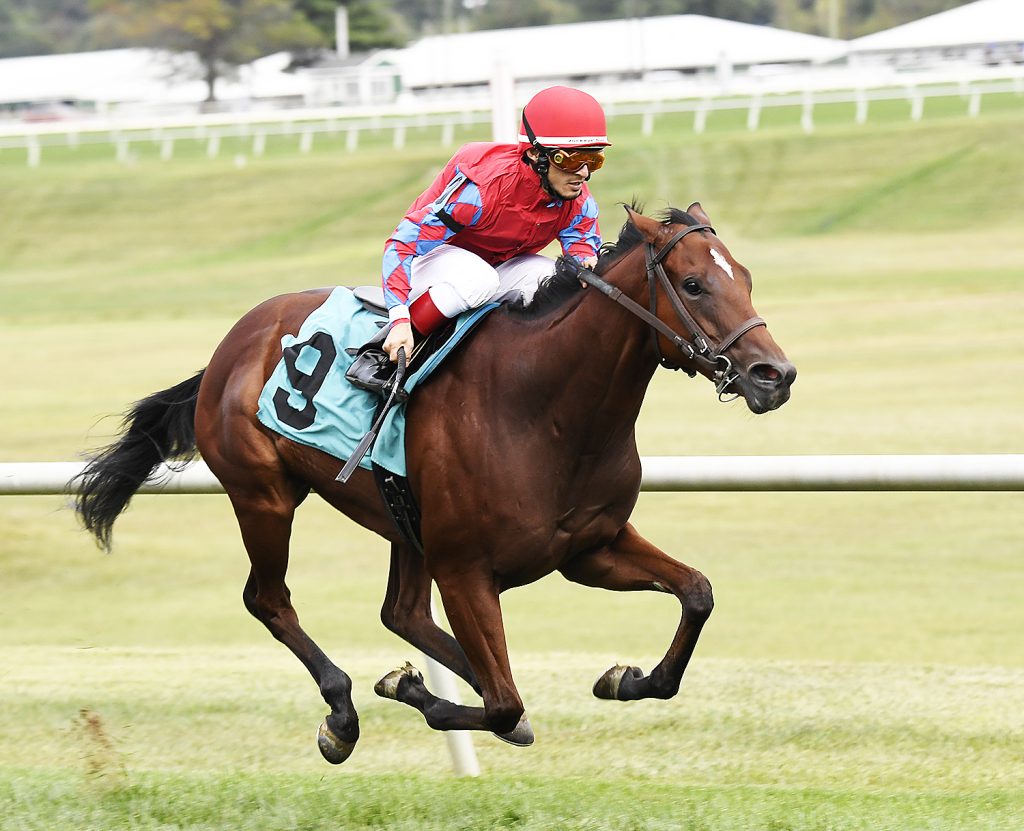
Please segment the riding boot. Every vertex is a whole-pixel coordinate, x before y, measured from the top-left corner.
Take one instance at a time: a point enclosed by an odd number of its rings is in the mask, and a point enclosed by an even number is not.
[[[388,382],[392,379],[396,366],[382,348],[390,327],[386,324],[382,324],[378,332],[360,347],[347,350],[355,356],[345,375],[346,379],[355,386],[386,398],[390,392]]]
[[[346,373],[346,378],[355,386],[380,395],[386,399],[391,391],[390,383],[393,378],[396,365],[390,359],[382,347],[391,326],[385,323],[378,332],[367,342],[350,353],[355,355],[355,359]],[[410,315],[412,328],[417,342],[436,331],[449,322],[449,318],[438,309],[428,289],[410,304]],[[400,390],[398,398],[405,401],[405,392]]]

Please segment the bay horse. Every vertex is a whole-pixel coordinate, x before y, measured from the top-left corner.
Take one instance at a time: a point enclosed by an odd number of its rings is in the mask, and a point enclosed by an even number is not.
[[[391,543],[390,574],[380,617],[386,627],[463,678],[482,697],[483,707],[455,704],[432,695],[418,671],[409,664],[382,677],[374,691],[419,709],[430,728],[488,730],[515,744],[530,745],[534,737],[510,671],[499,594],[557,571],[572,582],[617,591],[655,590],[676,596],[682,615],[665,656],[648,675],[636,667],[612,667],[594,684],[594,695],[618,701],[675,696],[713,602],[711,584],[699,571],[675,560],[642,537],[629,522],[642,482],[634,428],[646,390],[659,364],[714,380],[720,395],[740,396],[754,414],[776,409],[788,400],[796,372],[751,305],[751,276],[718,238],[699,202],[684,211],[670,208],[661,220],[646,217],[633,205],[617,242],[605,246],[594,273],[567,263],[527,302],[504,304],[484,318],[469,347],[461,348],[408,401],[406,448],[409,481],[421,512],[422,554],[399,532],[369,471],[359,468],[346,485],[336,481],[340,460],[270,431],[256,419],[257,398],[282,354],[281,337],[296,332],[331,289],[286,294],[266,301],[245,315],[219,345],[206,368],[190,379],[138,402],[126,415],[121,436],[88,464],[80,477],[76,507],[85,527],[109,550],[112,525],[140,485],[162,461],[201,455],[228,494],[252,566],[242,594],[245,607],[307,667],[330,710],[319,730],[318,746],[329,763],[341,763],[352,753],[360,732],[348,675],[331,661],[301,627],[285,581],[294,511],[310,491]],[[454,637],[439,627],[431,616],[431,583],[435,581]]]

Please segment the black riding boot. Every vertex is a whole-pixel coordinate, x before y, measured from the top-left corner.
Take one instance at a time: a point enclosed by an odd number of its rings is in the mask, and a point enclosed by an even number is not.
[[[391,391],[390,383],[393,378],[396,367],[382,347],[390,327],[385,323],[374,336],[360,347],[347,350],[356,357],[346,373],[346,379],[356,387],[375,393],[386,399]],[[403,394],[400,390],[399,397]]]

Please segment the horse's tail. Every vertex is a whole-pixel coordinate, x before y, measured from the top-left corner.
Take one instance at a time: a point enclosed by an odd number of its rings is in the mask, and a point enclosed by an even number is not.
[[[197,454],[194,422],[198,392],[204,369],[191,378],[163,391],[155,393],[133,405],[123,419],[120,438],[93,458],[70,484],[77,493],[74,507],[86,529],[95,536],[98,545],[110,552],[112,527],[116,519],[126,508],[131,498],[162,461],[171,460],[190,460]]]

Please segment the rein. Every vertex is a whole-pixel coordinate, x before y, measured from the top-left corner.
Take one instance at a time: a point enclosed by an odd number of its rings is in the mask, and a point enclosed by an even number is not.
[[[739,376],[733,369],[731,361],[724,353],[751,329],[767,325],[761,317],[753,317],[741,324],[715,344],[689,312],[671,283],[662,263],[673,247],[689,233],[700,231],[715,231],[710,225],[701,224],[683,228],[674,234],[659,251],[650,243],[645,243],[646,272],[650,291],[650,308],[646,309],[592,271],[574,262],[562,261],[576,270],[578,279],[595,288],[645,322],[651,327],[651,335],[660,365],[673,370],[683,370],[691,377],[695,377],[696,371],[671,362],[663,355],[657,335],[662,334],[694,364],[703,369],[714,381],[720,400],[733,400],[723,398],[727,389]],[[689,333],[689,339],[666,324],[656,314],[657,290],[660,283],[677,317]]]

